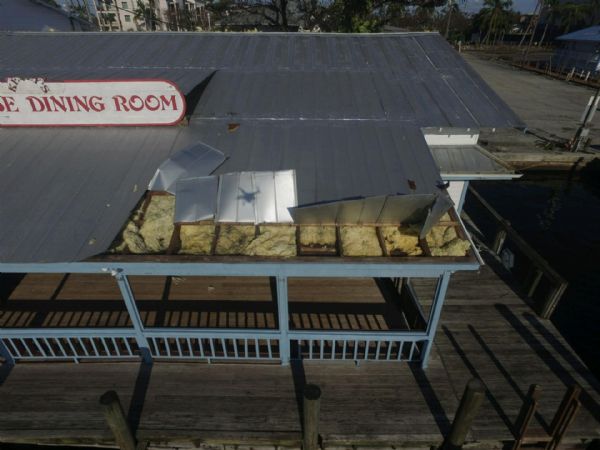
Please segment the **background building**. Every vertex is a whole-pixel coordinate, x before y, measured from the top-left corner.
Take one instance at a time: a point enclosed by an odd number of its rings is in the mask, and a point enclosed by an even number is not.
[[[87,31],[95,28],[93,24],[80,17],[41,1],[27,0],[4,0],[0,2],[0,31]]]
[[[557,40],[561,45],[555,52],[553,59],[553,66],[560,70],[569,71],[575,69],[576,71],[595,72],[599,71],[600,59],[600,26],[597,25],[558,37]]]
[[[100,26],[103,31],[168,31],[198,31],[211,29],[210,16],[205,10],[203,4],[195,0],[97,0],[95,7]]]

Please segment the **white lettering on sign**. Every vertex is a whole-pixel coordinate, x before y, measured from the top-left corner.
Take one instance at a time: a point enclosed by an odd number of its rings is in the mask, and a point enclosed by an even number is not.
[[[128,126],[155,125],[176,125],[185,115],[185,98],[173,83],[163,80],[75,81],[47,82],[40,78],[21,79],[17,78],[10,78],[5,82],[0,82],[0,127],[19,126]]]

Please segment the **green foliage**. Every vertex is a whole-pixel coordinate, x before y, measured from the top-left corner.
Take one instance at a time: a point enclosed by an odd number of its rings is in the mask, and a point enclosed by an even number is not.
[[[361,33],[374,32],[379,30],[381,25],[379,21],[374,14],[373,2],[370,0],[334,0],[329,13],[332,21],[328,24],[332,31],[345,32],[356,32]]]
[[[514,23],[516,22],[515,17],[516,13],[512,10],[512,0],[484,0],[484,6],[474,17],[473,22],[475,29],[480,31],[483,35],[482,44],[494,44],[502,34],[508,32]]]
[[[155,0],[150,0],[146,3],[141,0],[137,0],[136,8],[134,11],[134,17],[139,20],[145,22],[145,29],[149,31],[157,29],[157,24],[158,18],[156,12]]]
[[[568,2],[566,3],[557,5],[557,15],[564,34],[568,33],[573,30],[585,26],[585,21],[589,14],[593,14],[594,3],[583,3],[585,4]]]

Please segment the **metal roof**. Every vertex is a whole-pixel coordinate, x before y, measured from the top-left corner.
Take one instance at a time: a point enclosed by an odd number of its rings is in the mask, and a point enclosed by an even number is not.
[[[116,128],[101,130],[97,128],[38,128],[34,129],[0,129],[0,254],[0,262],[48,262],[80,260],[105,251],[110,245],[144,192],[156,168],[170,155],[174,137],[181,129],[160,129],[142,128],[134,129]]]
[[[188,126],[152,128],[74,128],[0,129],[0,262],[77,261],[106,251],[144,192],[156,169],[174,152],[201,141],[223,152],[228,158],[214,173],[296,170],[298,206],[399,194],[436,194],[441,177],[419,127],[424,126],[513,126],[520,121],[438,34],[416,33],[385,35],[158,33],[106,33],[64,34],[0,33],[0,76],[26,76],[51,74],[55,79],[157,77],[174,80],[199,101]]]
[[[451,180],[455,179],[464,180],[501,179],[508,179],[519,178],[522,174],[515,174],[513,170],[507,167],[494,156],[478,145],[453,145],[451,146],[430,146],[430,150],[434,158],[444,180]]]
[[[600,42],[600,25],[594,26],[563,35],[556,38],[557,40],[572,41],[583,41]]]
[[[215,174],[249,171],[275,171],[295,169],[296,173],[299,205],[388,194],[432,193],[442,180],[420,130],[414,126],[389,122],[363,121],[356,122],[311,120],[279,121],[240,120],[235,131],[229,131],[230,120],[191,120],[189,128],[177,136],[176,148],[182,148],[199,139],[224,153],[227,157],[224,163],[216,169]],[[408,180],[414,181],[414,189],[409,185]]]
[[[181,84],[186,92],[216,71],[214,79],[208,85],[195,112],[199,115],[274,118],[286,117],[345,118],[410,121],[422,126],[465,127],[502,127],[523,126],[522,122],[445,40],[437,33],[403,33],[363,35],[292,33],[1,33],[0,38],[0,77],[41,74],[53,79],[87,77],[113,78],[117,76],[165,78]]]

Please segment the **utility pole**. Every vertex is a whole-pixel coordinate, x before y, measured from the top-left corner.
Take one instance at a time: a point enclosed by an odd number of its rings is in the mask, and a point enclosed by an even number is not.
[[[569,143],[569,148],[571,152],[576,152],[584,150],[587,142],[592,120],[597,109],[600,98],[600,86],[596,91],[595,95],[591,96],[581,118],[581,123],[572,139]]]
[[[449,0],[448,3],[448,8],[449,8],[448,12],[448,16],[445,33],[445,39],[448,40],[450,29],[451,20],[452,14],[454,7],[454,0]]]

